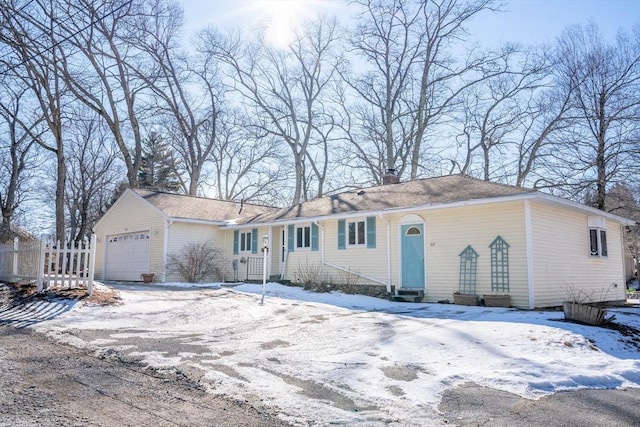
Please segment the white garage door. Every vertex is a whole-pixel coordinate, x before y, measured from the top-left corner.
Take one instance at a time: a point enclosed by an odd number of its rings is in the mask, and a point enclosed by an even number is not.
[[[149,231],[143,231],[141,232],[131,233],[107,236],[105,275],[106,280],[141,281],[141,273],[149,273]]]

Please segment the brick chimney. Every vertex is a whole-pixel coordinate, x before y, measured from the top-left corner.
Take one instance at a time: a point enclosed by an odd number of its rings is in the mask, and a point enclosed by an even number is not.
[[[399,179],[396,173],[396,170],[392,168],[388,168],[382,177],[382,184],[385,185],[395,184],[399,183]]]

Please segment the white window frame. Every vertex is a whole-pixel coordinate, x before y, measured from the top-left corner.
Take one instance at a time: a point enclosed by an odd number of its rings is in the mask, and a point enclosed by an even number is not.
[[[608,257],[608,248],[607,242],[606,229],[600,228],[591,227],[589,230],[589,244],[590,256],[595,257]],[[593,233],[595,233],[595,242],[592,238]],[[594,249],[594,242],[596,246]]]
[[[239,241],[238,245],[239,253],[251,253],[252,251],[251,245],[252,243],[252,234],[251,230],[246,232],[240,232],[239,235]]]
[[[347,247],[367,247],[367,223],[366,219],[358,219],[356,220],[346,221],[346,239]],[[356,243],[351,243],[351,228],[352,224],[354,227],[354,242]],[[362,222],[363,226],[362,234],[360,234],[358,226]],[[359,237],[362,237],[362,242],[359,242]]]
[[[593,257],[608,257],[608,249],[606,231],[606,219],[602,216],[590,216],[587,218],[588,230],[589,254]],[[595,240],[591,237],[595,233]]]
[[[311,250],[311,224],[308,225],[297,225],[295,228],[295,250]],[[302,230],[302,241],[300,241],[300,234],[299,230]]]

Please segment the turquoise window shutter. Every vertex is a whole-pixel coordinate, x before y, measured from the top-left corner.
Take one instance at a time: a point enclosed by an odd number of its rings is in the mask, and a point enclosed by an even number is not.
[[[311,250],[314,251],[318,251],[319,249],[319,228],[317,224],[313,223],[311,225]]]
[[[346,249],[346,220],[342,219],[338,221],[338,249]]]
[[[252,254],[257,254],[258,250],[258,230],[259,229],[255,228],[251,230],[251,243],[252,247],[251,250]]]
[[[373,216],[366,218],[367,236],[367,248],[375,248],[376,246],[376,218]]]
[[[295,241],[295,227],[293,224],[289,224],[291,225],[288,225],[288,230],[287,235],[288,233],[288,249],[289,253],[294,251]]]
[[[239,232],[238,230],[234,230],[233,237],[234,235],[233,242],[233,254],[236,255],[240,252],[238,251],[239,245]]]

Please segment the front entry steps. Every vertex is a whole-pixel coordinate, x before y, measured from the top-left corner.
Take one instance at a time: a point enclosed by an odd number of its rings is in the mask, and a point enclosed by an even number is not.
[[[401,289],[397,289],[395,294],[391,296],[391,301],[404,302],[421,302],[424,297],[424,289],[399,288]]]

